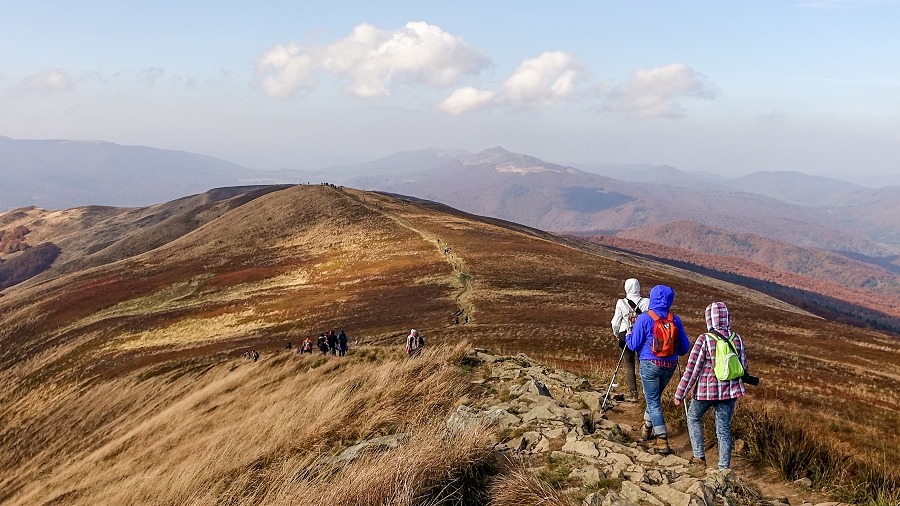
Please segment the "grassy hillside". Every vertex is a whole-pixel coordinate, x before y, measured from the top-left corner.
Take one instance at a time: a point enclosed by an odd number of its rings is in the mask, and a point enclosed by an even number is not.
[[[469,342],[499,351],[524,352],[577,372],[586,372],[618,358],[608,323],[625,277],[638,276],[645,288],[661,282],[676,288],[675,309],[693,336],[704,330],[702,311],[708,303],[720,299],[732,308],[736,329],[748,342],[752,370],[765,381],[751,396],[804,419],[807,429],[832,436],[841,453],[877,457],[891,464],[900,462],[900,378],[895,336],[828,322],[757,292],[647,260],[495,220],[480,219],[436,204],[323,186],[302,186],[275,191],[241,204],[175,240],[138,255],[13,287],[0,300],[0,489],[0,500],[15,504],[121,502],[267,504],[304,504],[308,497],[327,496],[323,504],[341,504],[363,489],[330,485],[323,458],[354,440],[393,432],[408,422],[421,431],[421,453],[402,456],[446,469],[439,482],[405,474],[395,461],[365,463],[357,476],[379,476],[375,469],[396,469],[398,483],[416,483],[415,490],[436,490],[477,468],[483,446],[474,433],[450,444],[434,434],[467,389],[448,359],[423,360],[421,367],[392,359],[410,328],[420,329],[430,344]],[[283,344],[331,328],[341,328],[364,345],[345,360],[287,356]],[[258,364],[238,357],[251,347],[262,353]],[[411,389],[421,393],[413,406],[399,399]],[[469,318],[469,323],[452,324],[454,314]]]
[[[770,239],[756,234],[736,233],[688,221],[676,221],[668,223],[624,230],[617,233],[616,237],[638,240],[670,246],[705,255],[738,257],[776,270],[799,274],[813,279],[848,288],[865,288],[873,292],[883,294],[894,300],[900,300],[900,276],[882,267],[859,261],[828,251],[800,247]]]
[[[444,437],[445,415],[465,393],[466,382],[456,379],[463,373],[442,355],[430,354],[412,363],[380,350],[363,349],[353,360],[321,359],[317,356],[296,357],[288,350],[257,362],[216,354],[93,379],[90,385],[47,385],[14,403],[19,416],[4,423],[0,503],[7,504],[311,504],[410,503],[417,495],[436,498],[458,492],[487,458],[485,434],[473,430]],[[397,452],[373,454],[343,470],[355,477],[336,484],[335,475],[344,463],[332,460],[332,455],[365,437],[404,433],[417,442]],[[13,431],[29,433],[28,445],[17,444]]]
[[[720,256],[712,254],[697,253],[691,250],[636,239],[613,236],[580,236],[581,240],[658,260],[692,271],[760,291],[833,321],[841,322],[858,327],[870,327],[900,333],[900,295],[896,285],[900,279],[884,270],[847,259],[832,264],[839,279],[852,279],[853,274],[869,273],[876,274],[879,278],[862,278],[857,280],[857,284],[866,279],[874,280],[871,286],[847,286],[814,278],[808,275],[777,269],[736,256]],[[831,257],[838,257],[823,252],[805,251],[814,264],[828,263]],[[790,253],[795,247],[788,246],[784,248],[784,259],[775,263],[790,262]],[[846,272],[837,270],[837,265],[846,265]]]
[[[27,207],[0,214],[0,227],[9,227],[11,232],[1,237],[9,239],[20,238],[33,245],[40,243],[52,243],[60,249],[60,255],[46,273],[38,279],[49,279],[60,275],[114,262],[157,248],[186,234],[229,211],[259,197],[285,188],[285,186],[244,186],[213,189],[201,194],[181,198],[170,202],[139,208],[89,206],[63,210],[47,210],[34,207]],[[9,241],[10,246],[19,243]]]

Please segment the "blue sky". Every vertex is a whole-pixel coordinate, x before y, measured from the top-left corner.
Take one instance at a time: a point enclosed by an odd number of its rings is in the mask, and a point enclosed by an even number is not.
[[[819,174],[897,174],[900,164],[900,3],[891,1],[755,2],[281,2],[152,2],[20,2],[0,1],[0,135],[16,138],[96,139],[205,153],[261,169],[307,168],[372,159],[397,151],[436,146],[477,150],[498,145],[560,163],[652,163],[727,174],[741,174],[761,170],[795,170]]]

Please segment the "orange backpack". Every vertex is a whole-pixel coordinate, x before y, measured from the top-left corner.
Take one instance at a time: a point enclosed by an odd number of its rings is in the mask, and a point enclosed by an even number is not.
[[[668,313],[665,319],[661,319],[653,310],[646,311],[654,321],[652,346],[651,347],[653,353],[658,357],[664,358],[673,356],[675,353],[675,348],[678,335],[677,327],[675,326],[672,312]]]

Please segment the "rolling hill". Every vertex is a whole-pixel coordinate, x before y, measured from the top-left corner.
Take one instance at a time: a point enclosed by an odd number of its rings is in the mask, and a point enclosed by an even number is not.
[[[656,260],[762,292],[827,319],[859,327],[871,327],[900,333],[900,306],[896,292],[896,279],[883,271],[879,273],[881,280],[891,284],[877,292],[866,287],[849,287],[796,273],[777,269],[736,256],[720,256],[698,253],[681,248],[662,245],[657,243],[614,236],[593,235],[589,236],[575,236],[581,240]],[[872,267],[865,264],[852,265],[848,272],[871,271]]]
[[[900,297],[900,271],[891,272],[891,264],[877,266],[868,262],[856,260],[840,254],[809,248],[803,248],[754,234],[739,234],[683,220],[657,225],[623,230],[617,233],[616,237],[639,240],[683,249],[691,252],[721,257],[738,257],[776,270],[799,274],[814,279],[849,288],[866,288],[873,292],[885,294],[893,298]]]
[[[282,189],[286,186],[245,186],[214,189],[200,194],[182,198],[170,202],[139,208],[124,208],[97,206],[89,206],[57,211],[28,207],[5,213],[0,218],[0,227],[5,229],[26,228],[30,231],[24,240],[35,243],[53,243],[61,248],[61,255],[44,278],[113,262],[157,248],[197,228],[236,207],[271,192]]]
[[[324,186],[275,188],[211,214],[201,225],[156,247],[112,261],[59,270],[5,290],[0,305],[0,463],[0,501],[9,504],[95,504],[102,500],[162,504],[287,504],[287,489],[316,494],[314,469],[332,469],[328,459],[359,439],[393,434],[431,412],[443,424],[467,389],[454,387],[459,375],[430,359],[399,366],[387,357],[401,347],[409,328],[419,329],[430,345],[468,342],[502,352],[530,354],[581,373],[619,356],[607,325],[624,278],[638,276],[646,288],[662,282],[676,289],[675,307],[692,335],[703,331],[703,308],[718,299],[732,307],[736,330],[747,338],[753,372],[765,378],[742,409],[783,411],[817,434],[840,434],[835,448],[860,462],[871,455],[871,440],[880,440],[877,458],[900,463],[897,336],[827,321],[753,290],[657,262],[495,219],[477,217],[430,201]],[[339,327],[360,343],[347,359],[299,360],[284,352],[285,342]],[[80,244],[103,244],[102,229],[78,226],[80,213],[60,215],[55,227],[80,229]],[[107,210],[106,223],[137,223],[129,210]],[[262,353],[261,365],[239,357],[250,348]],[[323,427],[315,413],[341,414]],[[0,221],[35,225],[6,213]],[[416,403],[403,400],[403,391],[416,391]],[[454,314],[468,316],[468,324],[452,324]]]

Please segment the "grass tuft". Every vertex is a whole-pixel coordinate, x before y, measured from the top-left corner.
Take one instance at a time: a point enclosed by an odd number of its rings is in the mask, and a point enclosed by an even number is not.
[[[890,469],[885,462],[878,462],[870,458],[861,458],[850,452],[840,441],[841,434],[828,431],[811,431],[796,414],[775,404],[752,403],[737,411],[733,424],[733,435],[747,442],[746,456],[753,464],[771,467],[778,472],[783,479],[790,481],[806,477],[813,481],[813,487],[827,491],[836,499],[857,504],[880,506],[900,504],[900,476],[895,469]]]
[[[575,502],[568,498],[546,481],[540,478],[522,465],[504,474],[496,480],[491,489],[492,506],[576,506]]]

